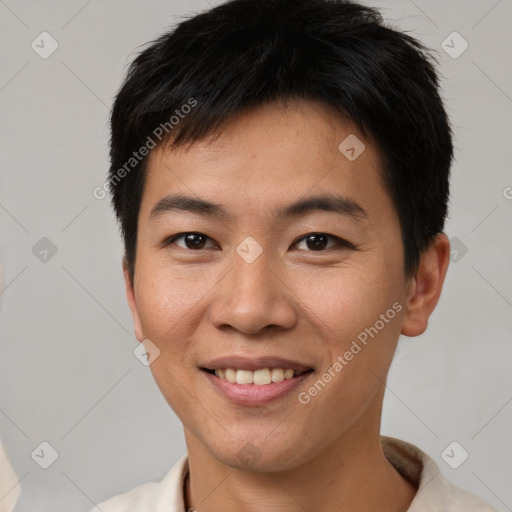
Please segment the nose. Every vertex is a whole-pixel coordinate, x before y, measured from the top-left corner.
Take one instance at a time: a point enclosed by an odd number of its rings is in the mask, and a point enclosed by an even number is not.
[[[232,268],[219,284],[210,313],[210,320],[214,326],[220,329],[232,329],[248,335],[257,335],[264,330],[281,329],[285,330],[292,329],[296,323],[298,318],[295,295],[276,265],[271,263],[264,252],[253,262],[249,263],[234,253],[234,263]]]

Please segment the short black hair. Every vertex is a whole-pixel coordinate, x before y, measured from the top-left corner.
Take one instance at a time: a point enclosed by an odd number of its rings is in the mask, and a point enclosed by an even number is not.
[[[138,216],[144,185],[148,150],[165,143],[177,148],[219,133],[229,119],[270,102],[294,100],[318,101],[330,107],[350,121],[377,146],[381,160],[383,181],[398,213],[404,248],[405,274],[410,277],[416,273],[421,254],[443,229],[448,208],[450,167],[453,157],[452,132],[439,91],[439,78],[432,53],[414,38],[385,24],[378,10],[346,0],[232,0],[187,19],[154,41],[136,56],[116,97],[111,114],[110,166],[108,184],[124,240],[126,261],[132,280],[135,267]]]

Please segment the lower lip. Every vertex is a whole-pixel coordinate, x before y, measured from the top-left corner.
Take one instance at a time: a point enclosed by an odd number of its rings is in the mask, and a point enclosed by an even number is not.
[[[246,406],[255,406],[264,405],[272,401],[285,396],[289,394],[302,382],[310,376],[313,372],[309,372],[293,378],[265,385],[243,384],[231,383],[201,369],[202,372],[221,394],[234,403]]]

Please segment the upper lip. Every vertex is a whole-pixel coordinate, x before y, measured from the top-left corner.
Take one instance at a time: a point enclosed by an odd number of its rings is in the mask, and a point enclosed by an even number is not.
[[[200,366],[202,368],[210,370],[231,368],[236,369],[253,371],[264,368],[271,368],[292,369],[297,372],[302,372],[313,369],[312,367],[299,362],[275,356],[268,356],[248,358],[243,356],[226,356],[213,359]]]

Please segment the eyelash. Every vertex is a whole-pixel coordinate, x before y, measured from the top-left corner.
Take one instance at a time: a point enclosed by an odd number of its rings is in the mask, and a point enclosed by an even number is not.
[[[346,248],[355,249],[355,246],[349,242],[339,237],[325,233],[321,232],[311,232],[299,238],[293,242],[292,246],[297,244],[302,241],[306,240],[309,236],[318,235],[325,236],[336,241],[338,246],[338,249],[342,248]],[[167,239],[164,243],[165,247],[170,245],[177,240],[187,235],[198,235],[204,237],[208,240],[214,240],[200,232],[183,232],[173,236]],[[335,245],[334,247],[330,247],[316,251],[312,250],[307,250],[307,252],[325,252],[330,249],[336,248]],[[190,251],[196,251],[198,252],[205,249],[192,249],[184,247],[179,248]]]

